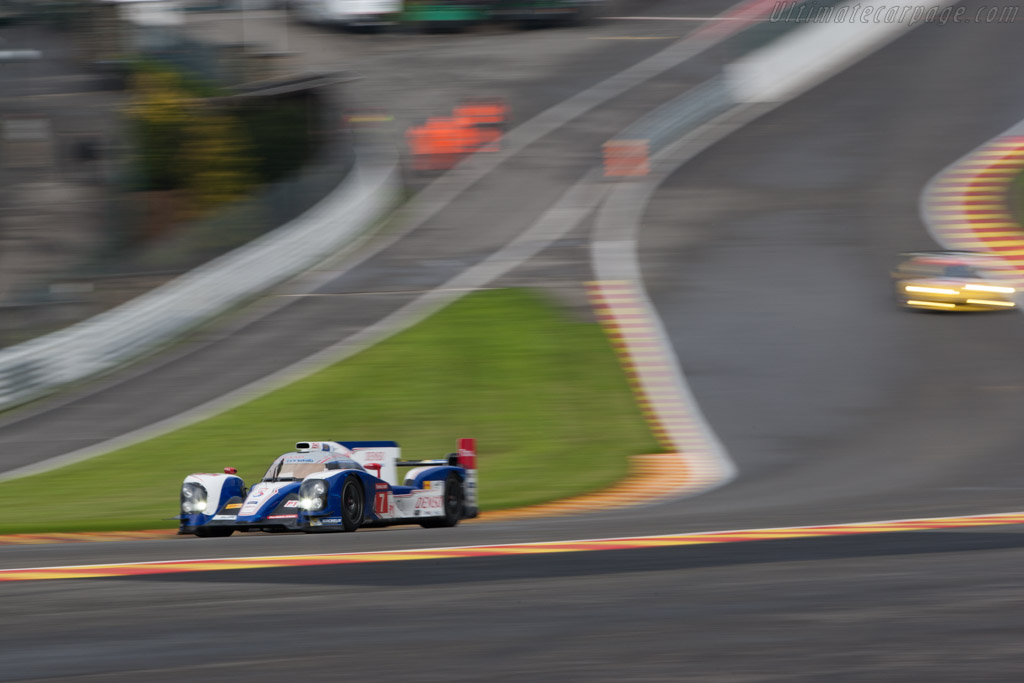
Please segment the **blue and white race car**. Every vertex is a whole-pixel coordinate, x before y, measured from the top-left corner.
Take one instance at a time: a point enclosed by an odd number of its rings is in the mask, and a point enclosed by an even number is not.
[[[415,523],[425,527],[454,527],[460,519],[478,516],[475,439],[458,439],[458,451],[438,460],[401,461],[398,443],[390,441],[347,442],[335,441],[297,442],[295,450],[277,458],[260,481],[248,489],[234,468],[225,468],[224,473],[187,475],[180,490],[180,533],[206,537],[231,535],[234,531],[354,531],[360,527]],[[413,467],[399,485],[398,469],[401,465]]]

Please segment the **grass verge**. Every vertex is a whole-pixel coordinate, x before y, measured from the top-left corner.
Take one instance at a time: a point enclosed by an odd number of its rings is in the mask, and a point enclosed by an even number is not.
[[[440,457],[453,450],[458,436],[478,438],[481,504],[485,511],[533,504],[604,488],[626,474],[628,455],[661,451],[645,424],[614,353],[598,324],[575,321],[542,296],[526,290],[499,290],[473,293],[419,324],[355,356],[300,381],[227,412],[152,440],[52,472],[0,484],[0,533],[161,528],[176,526],[179,484],[186,473],[235,466],[248,484],[258,479],[275,456],[288,451],[296,440],[397,440],[406,458]]]

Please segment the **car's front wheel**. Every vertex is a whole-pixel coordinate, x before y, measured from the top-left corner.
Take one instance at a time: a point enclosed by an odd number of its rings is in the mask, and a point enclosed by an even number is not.
[[[344,531],[355,531],[362,523],[364,511],[363,507],[363,492],[361,486],[354,476],[349,476],[343,485],[341,493],[341,510],[342,526]]]

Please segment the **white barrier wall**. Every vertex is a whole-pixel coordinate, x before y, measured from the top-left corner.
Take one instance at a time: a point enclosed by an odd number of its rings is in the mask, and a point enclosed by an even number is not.
[[[160,343],[164,343],[233,306],[310,267],[334,253],[365,230],[390,207],[398,192],[397,168],[392,162],[371,168],[359,162],[334,191],[301,216],[250,243],[209,262],[172,281],[114,309],[54,333],[0,351],[0,408],[12,406],[59,386],[107,370],[136,357]]]

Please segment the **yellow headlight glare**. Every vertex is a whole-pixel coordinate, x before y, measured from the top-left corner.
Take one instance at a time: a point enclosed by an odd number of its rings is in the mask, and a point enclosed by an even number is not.
[[[1013,302],[998,300],[971,299],[967,299],[965,303],[981,305],[987,305],[1001,307],[1010,307],[1015,306]]]
[[[906,304],[910,306],[915,306],[931,308],[953,309],[957,306],[951,303],[916,300],[907,300]]]
[[[937,294],[954,296],[959,294],[959,290],[942,288],[911,285],[905,285],[904,290],[908,292],[933,294]]]
[[[1015,292],[1014,287],[980,284],[968,284],[963,286],[963,290],[1011,294]]]

